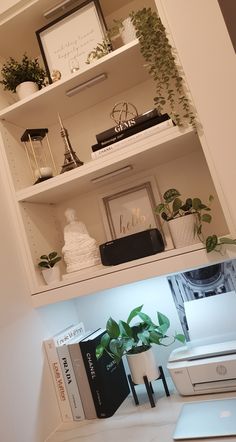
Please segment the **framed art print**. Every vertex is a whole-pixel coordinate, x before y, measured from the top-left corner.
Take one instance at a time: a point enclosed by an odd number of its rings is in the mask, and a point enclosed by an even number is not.
[[[52,81],[52,75],[53,71],[59,71],[62,79],[64,78],[82,67],[86,65],[86,61],[89,54],[98,44],[102,42],[105,36],[106,27],[100,5],[98,0],[87,0],[80,5],[63,15],[37,31],[36,35],[50,84]]]
[[[160,200],[159,193],[153,176],[148,178],[140,179],[116,188],[106,194],[101,195],[100,200],[100,206],[102,213],[103,221],[106,233],[107,240],[117,239],[129,235],[133,234],[152,228],[156,228],[162,233],[166,248],[167,249],[173,248],[173,246],[167,226],[161,225],[161,220],[158,214],[155,213],[155,208]]]

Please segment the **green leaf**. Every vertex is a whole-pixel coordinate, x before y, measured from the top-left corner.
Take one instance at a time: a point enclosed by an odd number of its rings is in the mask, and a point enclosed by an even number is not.
[[[48,260],[48,256],[46,255],[42,255],[41,257],[40,255],[40,259],[44,260]]]
[[[192,202],[192,206],[194,210],[199,210],[201,206],[202,203],[200,199],[198,198],[193,198]]]
[[[159,204],[158,204],[156,208],[155,207],[155,211],[158,213],[161,213],[165,208],[165,204],[161,203]]]
[[[97,359],[101,358],[103,354],[105,349],[103,345],[100,343],[96,348],[96,357]]]
[[[128,325],[132,320],[133,318],[137,316],[140,311],[142,310],[143,306],[142,304],[141,306],[139,306],[135,308],[131,311],[127,320]]]
[[[166,191],[163,196],[164,200],[168,203],[172,202],[175,198],[181,195],[178,190],[174,189],[170,189]]]
[[[219,242],[222,244],[236,244],[236,239],[232,239],[225,237],[223,237],[219,239]]]
[[[120,331],[118,323],[110,317],[107,322],[106,327],[107,332],[111,339],[112,338],[118,338],[119,334],[120,336]]]
[[[123,335],[127,336],[131,338],[133,337],[133,333],[131,327],[125,322],[121,320],[120,319],[119,324],[120,334]]]
[[[100,343],[104,348],[108,347],[110,341],[110,337],[108,333],[105,333],[104,335],[103,333]]]
[[[160,345],[161,343],[160,341],[163,336],[163,335],[155,331],[151,331],[150,334],[150,342],[152,343],[156,343],[154,344]]]
[[[157,312],[157,314],[158,322],[160,326],[164,324],[168,325],[168,327],[170,326],[170,322],[168,318],[163,314],[159,312]]]
[[[46,261],[42,261],[38,263],[38,266],[44,268],[50,268],[50,266],[48,262]]]
[[[214,250],[218,244],[218,239],[216,235],[210,235],[212,236],[208,236],[206,240],[206,247],[207,253],[208,253]]]
[[[50,260],[50,264],[49,262],[50,266],[50,267],[54,267],[56,263],[60,261],[61,259],[61,257],[57,257],[54,259]]]
[[[178,213],[183,203],[182,202],[179,198],[175,198],[173,202],[173,212]]]
[[[185,343],[186,339],[184,335],[182,334],[175,334],[175,339],[182,343]]]
[[[146,314],[142,312],[139,312],[138,315],[142,320],[145,324],[150,325],[152,325],[153,324],[151,318]]]
[[[205,222],[210,223],[212,219],[212,216],[209,214],[204,214],[201,216],[201,220]]]
[[[49,260],[53,260],[57,255],[57,252],[54,251],[54,252],[49,253],[49,257],[48,255],[49,259]]]

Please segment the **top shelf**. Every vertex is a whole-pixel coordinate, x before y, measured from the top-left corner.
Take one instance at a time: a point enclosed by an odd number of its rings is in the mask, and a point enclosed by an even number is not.
[[[23,128],[36,127],[47,127],[57,123],[57,113],[59,112],[63,120],[84,110],[91,107],[104,100],[136,85],[150,78],[146,70],[143,66],[144,62],[139,50],[139,45],[138,40],[137,39],[83,68],[66,79],[62,79],[48,86],[28,97],[0,111],[0,119],[14,124]],[[96,84],[96,95],[94,86],[87,87],[75,95],[69,97],[65,94],[70,90],[102,74],[106,74],[106,79]],[[125,65],[125,74],[123,67]]]

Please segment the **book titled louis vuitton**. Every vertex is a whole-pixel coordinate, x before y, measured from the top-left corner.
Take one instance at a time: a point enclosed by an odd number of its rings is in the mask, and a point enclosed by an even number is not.
[[[106,353],[98,361],[96,357],[96,347],[100,342],[101,338],[105,331],[101,329],[84,339],[79,343],[92,395],[98,419],[99,418],[106,418],[112,416],[123,402],[128,395],[130,390],[122,361],[117,365],[113,359]]]

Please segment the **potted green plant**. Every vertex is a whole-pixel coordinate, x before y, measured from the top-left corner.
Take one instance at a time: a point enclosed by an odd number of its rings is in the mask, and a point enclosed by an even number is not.
[[[212,217],[210,213],[211,209],[211,203],[214,199],[212,195],[209,196],[208,203],[204,204],[199,197],[192,198],[188,198],[184,201],[180,198],[181,194],[176,188],[170,188],[163,195],[164,202],[159,204],[154,211],[161,215],[162,219],[168,223],[174,244],[176,248],[193,244],[200,241],[205,245],[207,252],[210,252],[214,250],[220,251],[222,244],[236,244],[236,240],[227,238],[218,238],[216,234],[208,236],[205,240],[203,232],[203,222],[211,223]]]
[[[45,81],[46,79],[46,73],[44,69],[40,67],[39,63],[38,58],[30,58],[24,53],[22,60],[18,61],[11,56],[3,66],[1,71],[2,77],[0,83],[4,85],[4,89],[12,92],[17,94],[19,99],[25,98],[28,95],[36,91],[46,85]]]
[[[150,381],[159,377],[159,370],[152,351],[152,344],[167,346],[173,344],[176,340],[182,343],[186,342],[183,334],[176,334],[171,337],[166,336],[170,325],[170,320],[163,314],[157,311],[157,323],[153,322],[151,318],[146,313],[142,312],[143,304],[133,309],[130,313],[126,322],[122,320],[116,322],[113,318],[109,318],[106,324],[106,333],[102,336],[100,344],[96,347],[96,357],[99,359],[105,351],[112,357],[117,364],[125,354],[130,368],[132,381],[137,384],[143,383],[143,376],[146,375]],[[131,325],[132,320],[139,318],[139,322]]]
[[[161,114],[167,112],[177,125],[181,126],[190,124],[194,129],[197,126],[195,113],[191,104],[186,94],[186,88],[174,55],[174,51],[169,42],[165,28],[157,12],[152,11],[151,8],[144,8],[130,14],[131,20],[136,30],[136,36],[139,40],[141,53],[145,61],[145,66],[155,83],[156,91],[156,95],[154,98],[154,103]]]
[[[49,284],[60,281],[60,267],[55,265],[62,259],[58,254],[58,253],[54,251],[52,252],[51,252],[47,255],[41,255],[40,258],[41,261],[38,264],[41,270],[46,283]]]

